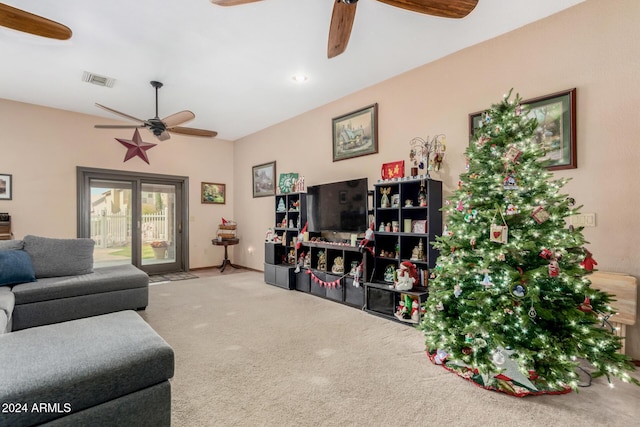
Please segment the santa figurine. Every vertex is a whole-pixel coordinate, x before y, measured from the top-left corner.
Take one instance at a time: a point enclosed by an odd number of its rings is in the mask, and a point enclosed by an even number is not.
[[[394,287],[398,290],[411,290],[418,281],[418,273],[415,265],[409,261],[405,261],[400,264],[400,267],[397,271],[397,280]]]
[[[359,245],[360,252],[362,252],[364,248],[366,248],[369,242],[373,241],[375,237],[374,234],[374,226],[375,226],[374,222],[371,222],[370,227],[366,230],[364,239],[362,239]]]
[[[308,225],[308,222],[306,222],[303,228],[299,232],[296,244],[296,250],[299,250],[301,246],[304,239],[304,234],[306,233]]]

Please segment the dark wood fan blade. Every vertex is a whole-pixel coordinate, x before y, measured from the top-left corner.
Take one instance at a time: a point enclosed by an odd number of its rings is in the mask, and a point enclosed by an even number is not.
[[[95,104],[96,106],[105,110],[112,113],[128,119],[142,124],[146,124],[146,121],[126,114],[110,108],[100,104],[96,103]]]
[[[165,127],[170,128],[178,125],[183,124],[194,119],[195,115],[191,111],[186,110],[173,114],[162,119],[162,121],[165,125]]]
[[[208,137],[213,137],[217,136],[217,132],[213,131],[186,127],[182,127],[176,126],[178,127],[174,127],[167,129],[171,132],[187,135],[193,136]]]
[[[61,40],[66,40],[71,37],[72,31],[64,25],[37,15],[10,6],[0,2],[0,25],[5,27],[39,36]]]
[[[357,3],[347,4],[343,3],[340,1],[336,1],[333,9],[330,28],[327,54],[328,58],[332,58],[344,52],[348,44],[356,12]]]
[[[95,128],[110,129],[128,129],[139,128],[143,128],[146,126],[144,125],[94,125]]]
[[[466,17],[476,6],[479,0],[378,0],[379,1],[397,7],[416,12],[440,17],[451,18],[461,18]]]
[[[221,6],[232,6],[244,4],[253,2],[262,1],[260,0],[211,0],[212,3]]]

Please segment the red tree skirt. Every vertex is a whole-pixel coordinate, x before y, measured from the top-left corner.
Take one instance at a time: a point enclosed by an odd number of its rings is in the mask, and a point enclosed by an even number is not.
[[[493,391],[502,392],[517,397],[536,396],[548,394],[557,395],[569,393],[573,390],[568,386],[562,390],[552,389],[545,389],[545,384],[541,381],[537,381],[533,378],[529,378],[536,386],[539,390],[533,391],[514,382],[509,378],[500,374],[494,377],[500,386],[498,387],[484,385],[478,372],[469,368],[458,366],[451,367],[446,365],[446,363],[438,364],[435,360],[436,352],[430,352],[427,350],[426,352],[431,362],[442,367],[446,370],[455,374],[479,387]]]

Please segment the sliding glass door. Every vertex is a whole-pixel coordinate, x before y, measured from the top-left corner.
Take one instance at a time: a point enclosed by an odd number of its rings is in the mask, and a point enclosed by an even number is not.
[[[94,254],[94,266],[101,266],[128,263],[135,265],[150,274],[188,270],[186,223],[188,202],[186,198],[188,182],[188,178],[151,174],[145,174],[85,168],[78,168],[78,236],[92,238],[96,243]]]

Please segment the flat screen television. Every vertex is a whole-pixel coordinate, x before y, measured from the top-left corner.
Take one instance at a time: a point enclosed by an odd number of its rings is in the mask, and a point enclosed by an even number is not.
[[[325,231],[359,233],[366,231],[368,227],[368,209],[367,202],[368,182],[367,178],[356,179],[312,186],[307,187],[307,216],[309,232],[321,232]]]

